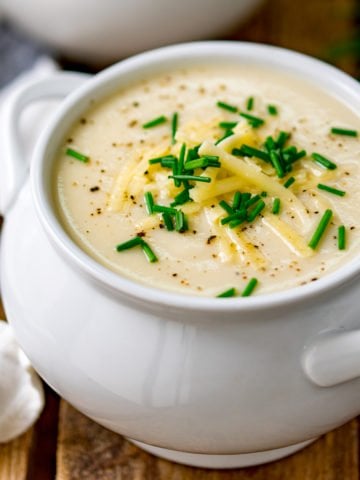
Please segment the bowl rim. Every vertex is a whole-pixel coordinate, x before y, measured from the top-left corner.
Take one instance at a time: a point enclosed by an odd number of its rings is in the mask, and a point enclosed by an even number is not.
[[[149,68],[155,69],[161,65],[197,59],[240,60],[246,62],[283,69],[289,73],[297,73],[309,81],[317,81],[319,87],[348,96],[360,105],[360,85],[347,74],[328,64],[301,53],[279,47],[255,43],[232,41],[207,41],[185,43],[163,47],[130,57],[107,68],[88,80],[65,99],[52,117],[37,143],[31,167],[31,187],[38,217],[48,236],[69,262],[110,290],[118,292],[130,300],[138,302],[183,310],[214,312],[238,312],[263,310],[303,302],[325,294],[339,288],[360,274],[360,256],[312,283],[280,291],[247,297],[236,297],[224,299],[197,296],[186,293],[178,293],[148,286],[114,272],[99,263],[79,247],[66,232],[49,202],[47,191],[48,184],[44,176],[45,164],[48,160],[46,152],[53,139],[58,125],[66,119],[66,114],[77,106],[80,102],[90,98],[94,91],[100,90],[115,79]]]

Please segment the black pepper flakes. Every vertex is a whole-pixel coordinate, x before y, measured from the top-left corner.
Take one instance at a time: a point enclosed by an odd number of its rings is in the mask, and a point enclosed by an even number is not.
[[[100,187],[98,186],[94,186],[89,189],[91,193],[92,192],[95,192],[100,190]]]
[[[208,237],[206,243],[208,245],[210,245],[212,241],[216,239],[217,236],[216,235],[212,235]]]

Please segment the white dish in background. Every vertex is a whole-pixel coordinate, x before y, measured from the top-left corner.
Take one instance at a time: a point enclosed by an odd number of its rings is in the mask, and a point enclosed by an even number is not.
[[[138,442],[144,448],[168,459],[200,466],[230,468],[261,463],[283,457],[303,447],[318,436],[342,424],[360,412],[359,258],[314,283],[277,293],[234,299],[199,298],[170,293],[141,285],[113,273],[90,258],[68,237],[57,218],[52,201],[51,169],[55,154],[71,124],[87,109],[92,98],[100,98],[147,73],[199,61],[251,62],[289,72],[316,84],[340,99],[351,108],[360,110],[359,84],[341,71],[314,59],[283,49],[253,44],[225,42],[204,42],[168,47],[143,54],[120,63],[89,79],[78,75],[61,73],[27,88],[9,106],[7,138],[12,142],[13,158],[1,158],[7,177],[0,177],[8,196],[1,254],[1,278],[6,311],[20,344],[44,379],[70,403],[97,422]],[[15,124],[22,109],[29,102],[53,95],[63,95],[75,90],[61,105],[43,133],[34,155],[31,177],[15,199],[18,182],[25,177]]]
[[[180,42],[210,38],[225,33],[231,28],[244,21],[263,0],[183,0],[179,1],[167,0],[52,0],[2,0],[1,5],[4,15],[35,37],[72,58],[101,65],[105,65],[129,55],[160,46]]]

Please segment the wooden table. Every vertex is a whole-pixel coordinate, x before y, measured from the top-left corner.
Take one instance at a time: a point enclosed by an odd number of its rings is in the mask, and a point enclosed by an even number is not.
[[[106,430],[80,414],[48,388],[46,388],[46,407],[40,419],[34,427],[15,441],[0,446],[0,480],[78,480],[236,480],[359,480],[359,422],[355,420],[328,434],[304,450],[286,459],[259,467],[228,471],[209,471],[176,465],[156,458],[141,451],[121,437]],[[346,52],[349,48],[338,44],[354,37],[359,22],[360,8],[356,13],[356,0],[270,0],[262,6],[247,24],[236,29],[228,38],[274,44],[297,50],[323,58],[329,58],[341,68],[359,77],[359,58]],[[0,317],[4,316],[0,304]],[[341,58],[333,54],[342,53]]]

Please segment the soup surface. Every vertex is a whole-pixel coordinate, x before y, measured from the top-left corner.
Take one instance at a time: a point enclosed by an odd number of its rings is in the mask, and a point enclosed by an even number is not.
[[[226,295],[259,294],[282,290],[315,281],[353,258],[359,252],[360,170],[360,117],[337,99],[303,80],[272,70],[254,66],[206,65],[162,73],[132,85],[93,105],[69,131],[57,159],[55,179],[55,194],[62,223],[75,242],[86,252],[100,263],[119,274],[150,286],[195,295],[216,296],[229,289]]]

